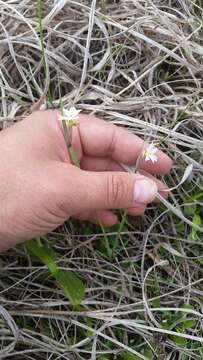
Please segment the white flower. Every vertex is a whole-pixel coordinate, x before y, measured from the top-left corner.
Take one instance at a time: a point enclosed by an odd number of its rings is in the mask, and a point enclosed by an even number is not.
[[[154,154],[157,152],[157,148],[152,144],[150,144],[146,149],[144,152],[145,160],[145,161],[149,161],[151,160],[154,164],[154,162],[158,162],[156,161],[158,160],[156,155]]]
[[[64,121],[67,122],[67,126],[70,122],[70,125],[76,125],[78,120],[79,120],[79,116],[80,110],[78,110],[74,107],[71,107],[69,110],[65,109],[63,110],[63,114],[61,114],[58,116],[58,120],[60,121]]]

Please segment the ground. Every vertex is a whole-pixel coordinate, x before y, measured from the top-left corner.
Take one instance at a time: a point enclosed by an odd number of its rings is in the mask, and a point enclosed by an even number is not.
[[[103,229],[84,222],[70,221],[60,228],[37,241],[49,255],[49,261],[53,261],[63,273],[70,269],[85,285],[85,293],[80,306],[73,306],[67,289],[50,272],[40,256],[34,255],[30,247],[24,244],[0,255],[0,359],[28,359],[44,360],[65,359],[133,360],[140,359],[176,360],[203,359],[203,286],[203,256],[202,252],[203,196],[202,164],[203,154],[203,0],[119,0],[76,1],[68,0],[23,1],[0,0],[0,88],[1,92],[0,115],[1,129],[36,109],[57,108],[62,101],[64,106],[74,102],[83,112],[95,114],[106,120],[128,128],[148,141],[156,144],[170,155],[174,162],[172,172],[162,180],[170,187],[176,187],[171,193],[167,203],[152,204],[141,218],[126,217],[121,212],[119,225],[109,229]],[[193,164],[184,182],[180,183],[186,169],[189,164]]]

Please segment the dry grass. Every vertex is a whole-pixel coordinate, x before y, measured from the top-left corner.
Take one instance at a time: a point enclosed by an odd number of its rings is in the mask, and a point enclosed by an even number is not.
[[[188,225],[195,222],[198,216],[203,219],[202,203],[203,199],[202,163],[203,153],[203,5],[202,0],[142,0],[98,1],[49,0],[43,1],[42,16],[43,51],[36,2],[29,0],[0,0],[0,119],[2,126],[28,114],[33,108],[59,107],[59,83],[64,105],[75,103],[83,111],[95,114],[119,125],[124,126],[150,141],[154,141],[174,159],[174,168],[165,181],[172,187],[179,183],[188,164],[193,164],[193,170],[188,180],[171,193],[170,205],[152,205],[142,219],[128,219],[119,236],[115,259],[111,259],[106,252],[104,235],[101,230],[87,224],[70,222],[62,227],[60,231],[50,234],[43,240],[46,245],[54,248],[58,256],[58,263],[61,267],[74,270],[86,282],[86,295],[83,305],[85,311],[73,311],[49,274],[36,260],[31,258],[23,246],[2,254],[0,260],[0,317],[0,359],[103,359],[113,359],[135,360],[138,353],[141,359],[175,360],[203,359],[203,349],[202,232]],[[106,238],[110,245],[114,243],[117,232],[115,228],[108,231]]]

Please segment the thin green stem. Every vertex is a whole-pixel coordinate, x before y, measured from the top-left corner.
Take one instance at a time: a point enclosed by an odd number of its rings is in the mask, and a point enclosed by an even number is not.
[[[48,77],[48,71],[45,54],[44,36],[43,31],[42,12],[42,2],[41,0],[37,0],[36,3],[36,13],[38,21],[38,28],[40,40],[41,51],[42,61],[44,72],[45,79],[49,78]],[[51,104],[52,105],[53,105],[51,93],[49,88],[48,90],[48,99]],[[49,107],[48,104],[47,102],[47,107]]]
[[[116,249],[118,245],[119,239],[119,237],[122,231],[126,221],[127,215],[127,210],[125,210],[122,215],[121,222],[120,220],[118,231],[116,235],[116,236],[113,247],[112,252],[112,258],[116,257],[115,256]]]
[[[80,161],[75,151],[71,145],[72,136],[71,132],[72,134],[71,128],[68,127],[66,122],[64,119],[62,122],[64,138],[66,143],[68,153],[70,157],[72,162],[75,166],[80,167]],[[61,93],[60,83],[58,83],[59,91],[60,109],[61,115],[65,114],[64,113],[64,110]]]

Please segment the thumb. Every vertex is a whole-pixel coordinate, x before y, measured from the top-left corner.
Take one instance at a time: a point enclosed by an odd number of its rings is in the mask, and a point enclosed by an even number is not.
[[[60,177],[60,184],[61,202],[65,211],[71,215],[84,211],[92,211],[102,209],[121,209],[134,207],[138,204],[146,204],[151,202],[155,199],[157,192],[157,187],[154,181],[140,174],[131,174],[123,172],[94,172],[86,171],[73,167],[68,167],[64,164],[63,173]]]

